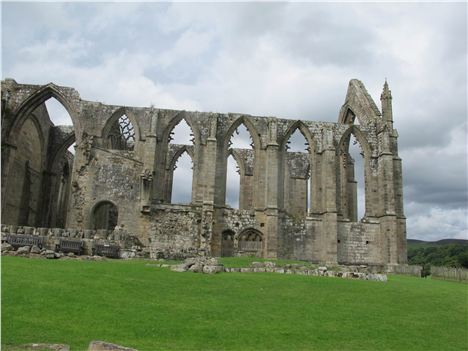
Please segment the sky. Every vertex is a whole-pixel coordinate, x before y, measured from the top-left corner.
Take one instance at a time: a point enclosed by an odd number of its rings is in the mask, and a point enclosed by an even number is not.
[[[285,118],[336,122],[350,79],[356,78],[362,81],[378,105],[384,79],[388,80],[393,97],[394,125],[399,134],[399,152],[403,161],[405,213],[407,217],[407,234],[409,238],[432,240],[444,238],[468,238],[467,129],[467,5],[463,3],[176,3],[2,3],[2,78],[13,78],[20,83],[43,84],[50,82],[76,88],[83,99],[111,104],[220,112],[232,112],[274,116]]]

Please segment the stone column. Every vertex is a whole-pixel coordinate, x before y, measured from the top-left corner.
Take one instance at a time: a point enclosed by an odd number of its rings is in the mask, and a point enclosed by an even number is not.
[[[52,190],[56,188],[51,186],[57,181],[57,174],[47,171],[42,171],[42,183],[40,201],[41,202],[40,207],[38,211],[38,217],[35,224],[39,227],[50,227],[51,223],[49,221],[51,216],[51,212],[54,214],[55,210],[51,208],[55,203],[54,198],[58,194]]]
[[[152,117],[151,130],[151,143],[153,147],[153,161],[149,160],[153,166],[152,170],[154,177],[153,176],[152,197],[152,202],[159,203],[164,202],[165,196],[165,190],[163,185],[165,184],[166,164],[166,156],[168,148],[168,141],[163,139],[163,131],[165,127],[161,124],[163,119],[160,112]],[[151,155],[147,156],[151,158]]]
[[[379,213],[380,220],[381,232],[384,237],[384,241],[387,247],[386,256],[384,251],[383,257],[387,256],[387,264],[398,264],[398,247],[397,243],[398,239],[398,231],[396,214],[395,209],[394,177],[393,160],[393,154],[390,148],[390,140],[387,126],[378,134],[379,142],[378,169],[378,180],[380,195],[380,204],[375,203],[374,205],[379,205],[381,213]]]
[[[404,214],[403,197],[402,163],[401,159],[398,155],[398,151],[397,142],[398,134],[396,130],[394,130],[390,138],[393,156],[393,177],[394,185],[395,205],[395,209],[397,220],[397,233],[396,237],[397,251],[397,257],[398,263],[402,264],[407,263],[407,251],[406,228],[406,218]]]
[[[321,211],[321,200],[322,192],[320,188],[321,180],[321,156],[315,153],[315,149],[310,146],[312,150],[311,149],[309,157],[310,171],[310,182],[309,187],[310,206],[309,215],[318,215]]]
[[[266,225],[265,242],[265,256],[268,258],[277,258],[278,249],[278,238],[281,234],[279,233],[278,216],[278,156],[279,146],[276,141],[270,140],[265,150],[266,172],[265,185],[266,213],[266,220],[265,227]]]
[[[2,214],[6,213],[5,212],[5,208],[7,201],[6,192],[8,188],[8,181],[10,178],[10,171],[11,165],[14,159],[16,150],[16,145],[3,141],[1,147],[1,182]]]
[[[216,163],[218,155],[216,134],[217,128],[217,118],[212,116],[211,127],[209,136],[206,140],[206,144],[200,147],[199,168],[199,178],[198,183],[201,189],[199,189],[202,197],[201,199],[204,204],[209,204],[213,205],[215,201],[215,185],[218,165]]]
[[[202,202],[201,236],[200,241],[201,245],[200,249],[204,250],[206,255],[216,256],[220,256],[221,252],[221,240],[219,230],[217,230],[216,224],[218,221],[215,217],[214,212],[215,192],[217,149],[217,141],[216,137],[217,127],[217,119],[214,115],[211,119],[209,135],[206,140],[206,144],[200,145],[199,164],[199,169],[197,182],[198,192],[196,202]]]
[[[142,160],[144,165],[144,169],[140,179],[140,210],[144,213],[149,213],[152,199],[153,186],[155,175],[155,153],[157,140],[156,129],[158,121],[158,115],[156,109],[150,108],[150,129],[146,135],[142,150]]]
[[[358,203],[357,194],[357,182],[355,178],[355,163],[352,159],[348,153],[347,158],[347,167],[346,171],[347,179],[347,189],[346,193],[347,203],[347,218],[353,222],[357,222],[358,220],[357,201]]]
[[[240,184],[239,205],[239,209],[243,210],[244,209],[252,209],[253,207],[253,195],[254,187],[253,182],[254,178],[253,175],[249,175],[245,173],[245,170],[244,173],[240,175]]]
[[[378,169],[378,181],[380,193],[381,209],[383,212],[379,215],[395,215],[395,200],[393,171],[393,155],[390,149],[390,142],[388,133],[385,128],[378,136],[379,142]]]
[[[322,134],[322,142],[323,148],[321,153],[322,165],[322,185],[321,183],[323,197],[322,208],[323,208],[322,219],[322,231],[320,240],[321,252],[320,260],[328,264],[337,264],[337,234],[338,228],[337,223],[336,190],[337,184],[336,180],[337,174],[337,160],[336,151],[333,142],[333,131],[325,129]]]

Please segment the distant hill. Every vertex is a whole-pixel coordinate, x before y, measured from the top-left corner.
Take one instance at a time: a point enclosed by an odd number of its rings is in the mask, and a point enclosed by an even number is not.
[[[427,265],[461,267],[468,268],[468,240],[460,239],[444,239],[433,242],[413,239],[407,239],[408,259],[409,264]]]
[[[414,239],[407,239],[408,248],[411,247],[420,247],[437,246],[441,246],[450,244],[467,245],[468,245],[468,240],[462,239],[443,239],[436,241],[426,241]]]

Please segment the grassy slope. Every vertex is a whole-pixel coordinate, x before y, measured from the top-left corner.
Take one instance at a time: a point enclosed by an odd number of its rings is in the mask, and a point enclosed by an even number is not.
[[[2,344],[17,344],[33,342],[68,343],[75,350],[84,350],[91,339],[97,339],[109,341],[143,350],[398,350],[457,350],[468,349],[467,330],[468,302],[466,285],[443,281],[437,281],[392,275],[388,283],[290,275],[230,273],[211,275],[172,272],[166,269],[148,266],[142,261],[107,261],[103,262],[36,260],[13,257],[2,257]]]

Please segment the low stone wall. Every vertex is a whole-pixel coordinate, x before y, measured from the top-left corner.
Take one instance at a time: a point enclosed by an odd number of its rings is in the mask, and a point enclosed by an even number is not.
[[[121,229],[113,230],[100,229],[96,230],[88,229],[64,228],[51,228],[33,227],[25,226],[7,225],[1,224],[1,234],[23,234],[45,236],[77,238],[88,239],[96,239],[115,240],[117,241],[129,238],[134,241],[138,240],[137,238],[126,231]]]
[[[57,246],[60,242],[60,239],[70,239],[81,240],[83,244],[83,255],[92,255],[95,244],[116,245],[120,247],[120,258],[129,258],[146,255],[139,240],[134,236],[123,230],[95,230],[67,228],[41,228],[24,226],[8,225],[1,225],[1,241],[6,242],[9,235],[26,235],[39,236],[43,237],[45,241],[43,247],[48,250],[55,251]]]
[[[317,267],[299,264],[287,264],[279,266],[274,262],[267,261],[265,262],[255,262],[251,263],[250,267],[236,268],[225,267],[220,263],[218,258],[197,257],[187,259],[181,264],[171,266],[164,264],[160,264],[159,267],[170,267],[172,271],[179,272],[187,272],[211,274],[223,272],[234,273],[269,273],[290,274],[314,276],[333,277],[353,279],[367,280],[387,282],[387,274],[376,273],[373,268],[362,266],[342,266],[329,268],[325,266]]]
[[[224,271],[234,273],[240,272],[241,273],[269,273],[290,274],[314,276],[333,277],[354,279],[378,281],[387,282],[387,274],[378,273],[360,272],[344,271],[328,270],[327,267],[320,267],[316,269],[299,269],[280,267],[269,267],[261,268],[263,267],[255,268],[250,267],[246,268],[225,268]]]
[[[403,265],[388,265],[387,268],[387,272],[390,273],[400,274],[409,275],[420,277],[421,277],[422,267],[423,266],[415,265],[401,264]]]
[[[431,266],[431,277],[439,279],[453,280],[460,281],[468,282],[468,269],[459,268],[445,267]]]

